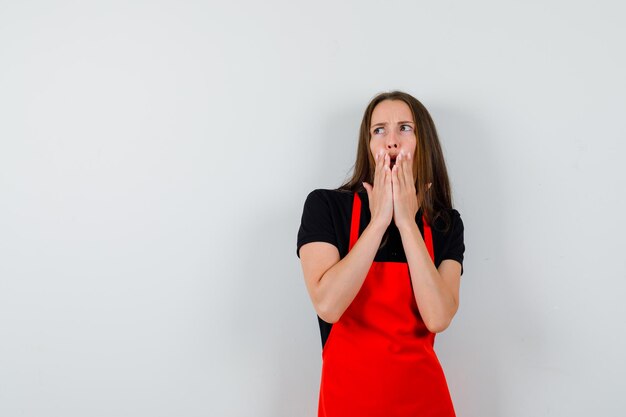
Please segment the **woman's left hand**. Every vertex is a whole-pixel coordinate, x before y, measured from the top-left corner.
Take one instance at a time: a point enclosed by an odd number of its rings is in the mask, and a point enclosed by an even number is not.
[[[419,204],[412,169],[412,160],[410,155],[402,153],[396,158],[396,162],[392,170],[393,215],[393,220],[399,229],[406,227],[415,222],[415,218],[419,208]]]

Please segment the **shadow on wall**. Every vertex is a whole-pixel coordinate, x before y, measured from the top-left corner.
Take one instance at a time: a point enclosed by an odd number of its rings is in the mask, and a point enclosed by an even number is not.
[[[452,184],[455,208],[459,210],[464,221],[466,250],[464,264],[465,270],[461,280],[460,306],[451,326],[437,337],[436,349],[446,373],[457,412],[461,415],[503,415],[503,404],[509,396],[499,391],[501,386],[509,386],[506,381],[514,378],[518,364],[512,363],[511,357],[517,357],[520,362],[527,358],[535,358],[541,353],[528,347],[523,335],[533,334],[539,340],[544,340],[541,318],[532,315],[532,301],[527,295],[522,282],[515,282],[512,278],[517,260],[507,258],[512,250],[505,245],[512,240],[506,234],[508,221],[506,208],[502,205],[507,184],[503,182],[494,147],[502,139],[488,129],[488,121],[472,119],[470,115],[460,110],[434,107],[431,112],[440,136]],[[462,206],[458,204],[462,195]]]
[[[285,221],[301,210],[300,202],[290,207],[270,207],[284,200],[270,199],[259,204],[254,219],[246,219],[247,238],[241,242],[242,263],[234,266],[233,276],[237,276],[236,297],[229,304],[234,307],[229,318],[232,337],[236,338],[237,356],[236,367],[246,364],[238,371],[243,377],[240,386],[234,387],[246,399],[244,404],[235,405],[245,416],[254,410],[254,415],[284,417],[316,415],[321,363],[321,348],[315,313],[308,297],[298,259],[295,252],[298,222],[294,229],[295,219]]]
[[[345,180],[355,159],[361,108],[353,107],[344,112],[340,108],[328,123],[321,122],[299,141],[313,141],[303,163],[301,148],[296,146],[293,150],[297,155],[287,155],[284,170],[300,176],[279,188],[282,195],[256,201],[253,212],[240,217],[241,223],[237,226],[242,236],[237,249],[244,261],[234,266],[231,276],[236,280],[234,298],[228,304],[234,306],[228,320],[232,332],[228,336],[235,353],[230,357],[237,357],[235,367],[248,376],[239,386],[225,389],[241,392],[246,399],[245,404],[234,405],[246,415],[254,409],[255,415],[273,417],[314,416],[317,412],[321,366],[321,343],[317,318],[306,289],[299,260],[296,255],[296,240],[304,203],[309,192],[316,188],[336,188]],[[294,161],[292,169],[287,165]],[[305,163],[309,169],[302,169]]]

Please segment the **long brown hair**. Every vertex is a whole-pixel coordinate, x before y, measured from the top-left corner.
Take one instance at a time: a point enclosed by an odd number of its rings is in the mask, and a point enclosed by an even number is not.
[[[359,192],[365,191],[362,182],[373,184],[375,168],[375,163],[370,150],[370,132],[371,118],[375,107],[384,100],[400,100],[406,103],[411,110],[416,126],[417,145],[413,161],[413,171],[416,177],[415,186],[418,196],[420,205],[429,225],[433,226],[437,218],[443,218],[445,226],[442,231],[446,232],[450,225],[450,217],[446,209],[452,209],[452,199],[449,180],[443,154],[434,123],[429,113],[422,103],[409,94],[400,91],[382,92],[374,97],[367,106],[361,123],[355,163],[352,178],[337,189],[346,191]],[[429,190],[428,183],[433,183]]]

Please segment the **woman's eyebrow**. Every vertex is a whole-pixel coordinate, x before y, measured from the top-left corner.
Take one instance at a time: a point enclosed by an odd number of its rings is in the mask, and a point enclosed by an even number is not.
[[[401,121],[396,124],[414,124],[414,122],[410,121]],[[373,127],[381,125],[383,126],[388,124],[386,122],[382,122],[373,125],[370,127]]]

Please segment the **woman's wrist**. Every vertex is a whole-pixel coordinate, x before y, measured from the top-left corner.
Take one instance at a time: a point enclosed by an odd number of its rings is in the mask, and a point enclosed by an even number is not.
[[[401,236],[405,234],[415,232],[416,229],[418,234],[420,234],[419,229],[416,222],[414,221],[410,221],[400,224],[401,225],[396,224],[397,227],[401,235]]]
[[[372,219],[366,228],[367,229],[372,230],[374,234],[379,235],[382,239],[382,237],[389,225],[387,225],[383,222]]]

